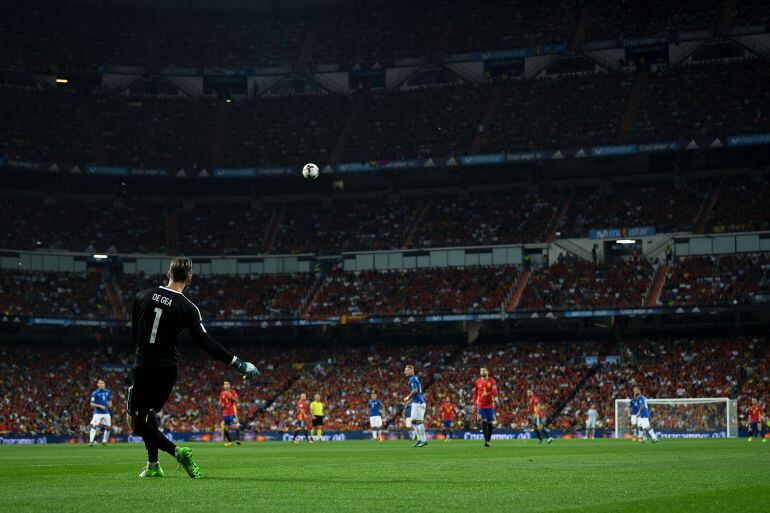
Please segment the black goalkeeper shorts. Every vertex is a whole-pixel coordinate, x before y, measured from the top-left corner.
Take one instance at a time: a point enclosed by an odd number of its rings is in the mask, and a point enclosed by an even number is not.
[[[128,399],[127,403],[128,413],[137,418],[140,414],[145,415],[149,410],[153,410],[157,413],[161,411],[171,392],[177,380],[178,370],[176,366],[140,366],[134,368],[128,391]]]
[[[324,417],[322,416],[314,416],[312,422],[312,426],[314,427],[318,427],[323,426]]]

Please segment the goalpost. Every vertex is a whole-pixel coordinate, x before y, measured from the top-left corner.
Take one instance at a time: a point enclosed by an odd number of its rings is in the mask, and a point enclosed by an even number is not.
[[[738,436],[737,400],[724,397],[712,398],[647,399],[650,416],[651,427],[663,438],[730,438]],[[615,399],[615,438],[631,437],[631,428],[630,399]]]

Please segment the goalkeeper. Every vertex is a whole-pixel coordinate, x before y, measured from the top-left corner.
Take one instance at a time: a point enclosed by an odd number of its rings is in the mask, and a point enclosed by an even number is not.
[[[164,436],[158,427],[158,414],[168,399],[178,376],[178,360],[177,335],[186,329],[197,345],[214,358],[233,367],[247,380],[255,379],[260,373],[255,366],[238,358],[221,346],[206,332],[199,309],[183,294],[192,280],[192,261],[188,258],[179,257],[172,260],[167,276],[167,285],[141,291],[137,293],[134,300],[131,321],[134,342],[136,346],[135,363],[128,392],[128,420],[133,432],[143,438],[148,455],[147,464],[141,472],[139,477],[163,477],[164,473],[158,462],[159,449],[171,455],[191,478],[199,478],[203,475],[192,457],[192,449],[185,447],[178,447]]]

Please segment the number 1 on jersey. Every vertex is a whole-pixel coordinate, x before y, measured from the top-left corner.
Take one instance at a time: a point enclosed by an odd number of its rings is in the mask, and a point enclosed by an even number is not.
[[[155,316],[149,343],[154,345],[156,337],[159,322],[163,312],[163,309],[155,307],[157,308],[154,308]]]

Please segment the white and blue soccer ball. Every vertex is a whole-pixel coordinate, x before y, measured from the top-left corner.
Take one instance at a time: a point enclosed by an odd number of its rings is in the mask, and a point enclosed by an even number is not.
[[[319,175],[319,169],[317,165],[313,163],[306,163],[302,170],[302,174],[305,179],[310,180],[315,180]]]

